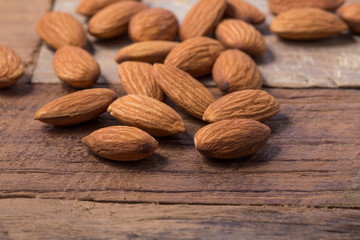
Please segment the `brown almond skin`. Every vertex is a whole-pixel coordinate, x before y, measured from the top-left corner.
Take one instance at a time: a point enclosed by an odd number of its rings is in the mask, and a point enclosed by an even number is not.
[[[332,11],[336,9],[343,4],[345,0],[303,0],[299,1],[293,0],[268,0],[268,5],[271,12],[275,14],[279,14],[279,13],[288,11],[292,9],[303,8],[311,7],[316,8],[320,8],[326,10]]]
[[[262,24],[265,20],[265,16],[260,10],[250,3],[246,1],[240,0],[227,0],[227,6],[225,14],[226,17],[238,19],[245,21],[251,24]]]
[[[165,101],[165,94],[157,83],[153,74],[153,66],[148,63],[131,61],[127,61],[120,64],[118,70],[119,77],[123,87],[127,94],[144,95],[156,99],[160,101]]]
[[[59,98],[52,101],[45,105],[37,112],[35,116],[35,120],[39,120],[45,123],[61,126],[65,126],[74,125],[90,120],[98,116],[102,113],[106,111],[107,107],[118,97],[115,92],[109,89],[101,88],[96,88],[94,89],[90,89],[78,91]]]
[[[66,45],[70,45],[79,47],[84,48],[87,44],[87,40],[85,30],[82,24],[76,18],[69,14],[63,12],[53,11],[47,13],[38,20],[36,24],[36,29],[41,38],[48,44],[51,48],[58,49]]]
[[[129,26],[129,35],[132,41],[136,42],[156,40],[166,40],[170,41],[174,40],[178,33],[179,27],[178,21],[174,14],[170,11],[166,9],[162,8],[150,8],[142,11],[133,16],[130,21]]]
[[[202,119],[202,115],[210,104],[215,101],[214,97],[208,90],[208,89],[190,75],[187,73],[175,67],[162,64],[154,64],[154,73],[157,82],[161,87],[167,96],[176,104],[189,114],[199,119]]]
[[[124,33],[128,30],[128,24],[132,16],[148,7],[146,5],[136,1],[121,1],[116,3],[109,5],[96,13],[90,20],[88,24],[88,29],[90,33],[98,38],[102,39],[106,39],[115,37],[120,35]]]
[[[92,16],[97,12],[107,6],[114,3],[121,1],[130,1],[128,0],[82,0],[76,10],[77,13],[83,15],[87,17],[91,17]]]
[[[113,126],[111,127],[103,128],[93,132],[89,135],[83,138],[82,141],[89,149],[97,155],[104,158],[112,160],[121,161],[135,161],[143,159],[153,154],[158,146],[158,142],[152,137],[147,133],[139,129],[134,127],[122,126]]]
[[[87,88],[95,84],[99,77],[101,73],[100,67],[98,63],[93,56],[86,51],[81,48],[72,46],[65,46],[56,51],[53,60],[53,68],[55,73],[58,78],[73,87],[78,88]]]
[[[258,68],[256,64],[251,57],[244,53],[240,51],[235,49],[230,49],[232,50],[227,50],[220,54],[215,63],[213,67],[212,74],[217,86],[222,92],[227,93],[238,91],[246,89],[260,89],[262,85],[262,79]]]
[[[310,40],[326,38],[334,36],[339,34],[344,31],[348,29],[347,25],[337,16],[329,12],[316,8],[303,8],[301,9],[293,9],[282,13],[277,16],[273,21],[270,26],[270,30],[274,33],[281,37],[286,39],[297,40]]]
[[[200,77],[209,74],[215,61],[221,52],[225,50],[221,43],[219,41],[206,37],[196,37],[194,38],[188,39],[181,43],[177,46],[173,48],[167,56],[164,63],[167,65],[176,67],[188,73],[194,77]]]
[[[0,88],[8,87],[13,85],[20,79],[23,74],[24,70],[24,65],[20,57],[15,51],[8,47],[0,45]]]
[[[199,0],[190,10],[185,17],[181,26],[179,33],[181,41],[183,41],[190,38],[209,35],[223,16],[226,9],[227,3],[226,5],[226,0]]]
[[[207,125],[199,130],[195,135],[194,140],[196,149],[202,154],[209,158],[230,159],[242,158],[255,153],[267,142],[271,132],[270,128],[260,122],[248,119],[236,119],[234,120],[225,120]]]
[[[138,95],[127,95],[116,100],[109,106],[107,111],[124,125],[133,126],[141,129],[153,136],[161,137],[174,135],[185,131],[185,125],[180,115],[167,105],[157,100],[146,96]]]
[[[354,3],[350,3],[340,8],[336,11],[336,14],[344,20],[348,25],[350,29],[353,33],[360,34],[360,2],[352,2]]]
[[[275,115],[280,111],[280,106],[277,100],[273,96],[266,92],[261,90],[244,90],[231,93],[220,98],[211,104],[205,112],[203,116],[203,120],[210,123],[221,121],[223,120],[236,119],[242,118],[243,119],[251,119],[262,122],[266,121]]]
[[[153,63],[163,63],[168,53],[176,46],[180,44],[178,42],[164,41],[158,41],[154,40],[156,41],[152,41],[140,42],[134,43],[123,48],[118,52],[115,58],[116,62],[120,63],[124,61],[139,61]]]
[[[233,19],[224,19],[217,27],[215,33],[216,37],[225,47],[229,48],[233,48],[241,50],[251,55],[258,55],[262,54],[266,52],[266,44],[264,39],[260,32],[253,26],[241,20]]]

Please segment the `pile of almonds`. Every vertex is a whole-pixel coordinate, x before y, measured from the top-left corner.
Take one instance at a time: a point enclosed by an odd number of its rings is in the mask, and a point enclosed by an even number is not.
[[[187,14],[181,26],[172,12],[162,8],[149,8],[140,1],[130,0],[83,0],[78,7],[77,12],[90,18],[88,25],[88,32],[99,39],[113,38],[128,33],[130,38],[134,43],[119,50],[115,58],[121,83],[128,95],[118,98],[113,90],[101,88],[81,90],[54,100],[41,108],[35,115],[35,119],[50,124],[64,126],[79,124],[94,118],[107,111],[122,124],[127,126],[116,126],[100,129],[83,138],[83,143],[96,154],[104,158],[121,161],[139,160],[151,155],[158,148],[158,142],[151,136],[160,137],[169,136],[186,131],[182,118],[176,111],[162,101],[167,97],[187,113],[210,124],[198,130],[194,137],[195,147],[202,154],[208,157],[223,159],[239,158],[255,153],[267,142],[271,132],[269,128],[262,123],[277,114],[280,108],[276,99],[268,93],[261,90],[262,78],[256,65],[251,56],[263,54],[266,50],[266,45],[263,37],[253,24],[262,24],[265,20],[264,14],[251,4],[242,0],[199,0]],[[355,33],[360,33],[360,3],[352,3],[339,8],[345,0],[268,0],[270,10],[277,15],[269,29],[283,39],[307,40],[331,37],[349,28]],[[87,39],[84,27],[76,18],[66,13],[53,11],[46,14],[38,21],[36,28],[41,38],[52,48],[56,50],[53,61],[54,72],[59,79],[75,88],[88,88],[95,84],[101,74],[99,65],[94,57],[85,50]],[[0,46],[0,88],[14,84],[22,75],[23,65],[18,55],[13,50]],[[211,74],[217,86],[225,95],[217,100],[197,78]],[[337,15],[330,12],[337,9]],[[182,42],[174,42],[178,38]]]

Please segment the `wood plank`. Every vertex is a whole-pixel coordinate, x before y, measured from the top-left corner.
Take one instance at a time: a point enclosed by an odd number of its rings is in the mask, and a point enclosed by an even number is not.
[[[360,209],[325,209],[272,206],[209,206],[138,204],[108,204],[88,202],[48,200],[40,199],[1,199],[0,204],[0,239],[126,239],[270,239],[357,239],[360,234]]]
[[[360,87],[360,81],[358,77],[360,73],[360,37],[358,36],[346,33],[329,39],[314,41],[288,41],[280,39],[270,32],[269,25],[274,17],[269,11],[266,2],[268,1],[260,0],[250,1],[264,12],[267,18],[267,22],[257,27],[264,36],[268,47],[267,53],[254,58],[259,67],[264,80],[264,86],[295,88],[324,87],[334,88],[345,87]],[[120,37],[109,40],[97,40],[88,34],[89,44],[88,49],[95,57],[99,62],[102,69],[102,76],[99,80],[99,83],[121,84],[117,74],[117,65],[113,59],[119,49],[131,43],[126,34]],[[40,52],[39,63],[32,81],[38,83],[58,83],[59,81],[53,72],[51,63],[53,58],[54,52],[44,45],[43,45]],[[152,7],[164,7],[169,9],[175,13],[181,23],[187,12],[196,2],[196,0],[178,1],[154,0],[142,0]],[[62,0],[55,2],[54,9],[67,12],[77,17],[83,22],[86,28],[86,19],[74,12],[80,0]],[[206,82],[206,86],[215,86],[214,82],[209,75]]]
[[[193,136],[205,123],[190,117],[168,101],[184,118],[187,132],[171,137],[158,139],[160,146],[155,155],[140,162],[122,163],[105,160],[95,156],[84,148],[80,140],[84,136],[99,128],[119,124],[106,113],[99,118],[74,127],[54,127],[31,119],[43,104],[74,90],[60,85],[24,85],[21,89],[11,89],[4,91],[0,97],[0,132],[2,139],[0,146],[0,196],[5,197],[28,196],[26,197],[62,198],[118,202],[200,203],[207,204],[277,204],[360,207],[360,140],[358,136],[360,129],[360,92],[355,90],[327,90],[323,89],[303,90],[266,89],[281,102],[281,113],[266,123],[272,130],[272,136],[263,149],[251,157],[232,161],[213,160],[204,158],[194,149]],[[212,92],[219,98],[219,90],[212,88]],[[122,95],[121,88],[115,87],[115,91]]]

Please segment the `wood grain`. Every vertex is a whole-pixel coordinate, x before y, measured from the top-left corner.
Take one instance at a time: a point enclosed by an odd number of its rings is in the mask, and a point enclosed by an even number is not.
[[[158,138],[159,148],[155,155],[143,161],[132,163],[121,163],[109,161],[96,157],[83,146],[80,139],[96,129],[120,124],[107,113],[96,119],[81,125],[63,128],[50,126],[31,119],[36,111],[44,104],[71,91],[70,89],[59,85],[32,85],[1,92],[0,99],[1,112],[0,121],[0,133],[2,137],[0,148],[0,170],[2,176],[0,180],[0,197],[25,197],[59,198],[117,202],[201,203],[206,204],[277,204],[355,207],[360,207],[360,149],[360,143],[358,135],[360,131],[360,92],[353,90],[300,90],[266,89],[278,99],[281,105],[281,112],[266,124],[273,130],[269,141],[261,151],[250,157],[233,161],[212,160],[204,158],[194,149],[193,136],[197,130],[206,124],[187,115],[172,103],[167,101],[184,118],[186,129],[185,133],[166,138]],[[209,89],[219,98],[219,89]],[[121,96],[124,92],[115,86],[115,91]]]
[[[360,209],[322,209],[310,208],[259,206],[204,206],[182,205],[132,204],[110,204],[64,200],[24,199],[1,199],[0,204],[0,238],[5,240],[10,239],[274,239],[357,239],[360,234]]]

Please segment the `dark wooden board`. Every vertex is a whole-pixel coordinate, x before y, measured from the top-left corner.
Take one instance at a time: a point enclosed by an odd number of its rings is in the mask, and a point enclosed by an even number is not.
[[[340,240],[351,239],[359,239],[360,233],[360,209],[326,209],[285,207],[257,206],[205,206],[181,205],[131,204],[108,204],[67,200],[21,199],[2,199],[0,203],[0,238],[4,240],[13,239],[235,239],[336,239]]]

